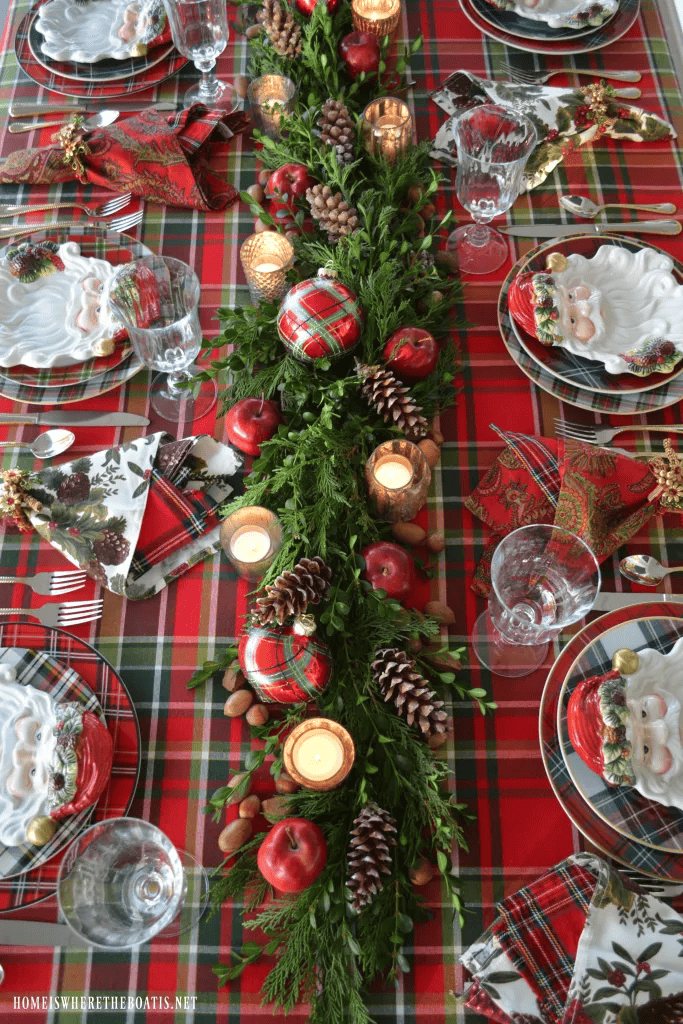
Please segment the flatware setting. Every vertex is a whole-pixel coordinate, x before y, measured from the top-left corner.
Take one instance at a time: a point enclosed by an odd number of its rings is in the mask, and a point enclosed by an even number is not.
[[[17,102],[10,104],[8,112],[10,117],[49,115],[53,113],[66,112],[93,114],[100,112],[100,108],[92,104],[65,99],[61,103],[56,95],[47,103],[31,103]],[[177,103],[170,101],[154,101],[150,103],[139,101],[120,101],[116,99],[116,109],[120,112],[137,112],[151,107],[161,111],[177,111]]]
[[[128,192],[116,196],[97,206],[92,207],[73,201],[67,201],[54,203],[14,205],[8,204],[0,204],[0,217],[13,216],[20,214],[54,210],[68,208],[83,210],[90,218],[107,217],[118,212],[130,203],[133,194]]]
[[[521,69],[507,62],[502,62],[497,66],[500,73],[519,84],[541,85],[546,83],[554,76],[563,74],[570,75],[581,75],[627,82],[640,82],[642,75],[637,71],[612,71],[589,69],[561,68],[549,71],[544,70],[538,71]]]
[[[43,596],[57,596],[76,591],[83,587],[87,579],[87,574],[81,570],[62,570],[50,572],[42,572],[29,577],[0,576],[0,583],[6,583],[19,584],[30,587],[34,593]]]
[[[589,198],[573,195],[560,196],[559,202],[562,207],[574,215],[590,218],[594,218],[607,209],[628,209],[666,214],[674,214],[678,211],[674,203],[646,204],[610,203],[600,205],[596,204]]]
[[[24,449],[30,452],[38,459],[47,459],[63,453],[75,442],[75,436],[71,431],[56,429],[43,432],[31,442],[15,441],[17,440],[0,441],[0,448],[7,447],[15,447]]]
[[[670,426],[626,424],[619,427],[596,427],[555,419],[554,423],[556,436],[566,438],[584,441],[593,444],[602,445],[612,440],[617,434],[627,431],[650,433],[662,433],[666,434],[683,433],[683,425]]]
[[[85,221],[60,221],[58,222],[48,222],[41,224],[17,224],[10,227],[0,228],[0,239],[14,238],[32,234],[40,229],[54,231],[66,229],[81,229],[89,224]],[[106,222],[107,229],[116,232],[124,232],[138,225],[142,221],[144,213],[142,209]]]
[[[621,559],[619,566],[621,574],[631,581],[646,586],[656,586],[669,574],[683,571],[683,566],[665,567],[653,556],[642,554],[634,554]]]
[[[670,236],[679,234],[682,229],[680,222],[668,220],[640,221],[636,220],[628,222],[604,222],[582,225],[558,223],[554,224],[544,223],[517,224],[498,228],[501,233],[511,236],[545,238],[550,238],[574,235],[579,233],[602,234],[626,232],[630,233],[657,234]]]
[[[71,410],[67,408],[62,410],[48,410],[38,413],[0,413],[0,425],[15,424],[26,424],[56,426],[64,425],[73,426],[148,426],[150,421],[144,416],[127,412],[99,410]]]
[[[57,120],[33,122],[14,122],[8,126],[8,131],[13,134],[26,132],[34,130],[40,130],[50,127],[57,127],[68,124],[73,122],[70,118]],[[118,119],[120,112],[117,108],[105,111],[102,111],[91,116],[81,124],[81,128],[86,131],[112,124]]]
[[[0,615],[21,615],[38,619],[43,626],[54,627],[68,627],[100,619],[102,615],[103,599],[97,599],[88,601],[70,601],[59,604],[46,604],[38,608],[0,608]]]

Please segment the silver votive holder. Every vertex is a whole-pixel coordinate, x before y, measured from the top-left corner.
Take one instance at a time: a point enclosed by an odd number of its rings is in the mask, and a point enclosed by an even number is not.
[[[276,231],[268,231],[249,236],[240,246],[240,259],[248,284],[252,300],[255,304],[261,300],[276,301],[283,297],[289,286],[286,280],[286,275],[294,260],[294,249],[289,239]]]
[[[353,24],[356,31],[363,31],[380,38],[393,35],[397,27],[401,16],[401,0],[352,0],[351,4]]]
[[[247,93],[251,109],[253,126],[272,139],[280,138],[280,129],[282,118],[292,115],[296,91],[295,83],[287,77],[273,74],[266,74],[252,81],[249,85]]]
[[[371,503],[378,518],[390,522],[411,521],[426,502],[431,480],[431,470],[423,453],[418,446],[406,440],[397,439],[385,442],[375,449],[368,460],[365,468],[366,482]]]
[[[380,97],[370,102],[363,111],[361,122],[361,133],[365,149],[374,156],[382,156],[392,165],[399,156],[406,153],[413,143],[413,124],[409,109],[406,103],[394,97]]]
[[[253,579],[261,577],[272,563],[282,546],[283,540],[282,526],[277,516],[268,509],[260,506],[245,506],[232,513],[222,522],[220,530],[220,541],[226,555],[240,576]]]

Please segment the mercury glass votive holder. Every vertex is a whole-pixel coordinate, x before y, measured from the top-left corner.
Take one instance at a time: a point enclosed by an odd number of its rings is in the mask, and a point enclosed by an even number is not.
[[[351,7],[354,28],[358,31],[363,31],[380,38],[393,34],[397,27],[401,16],[401,0],[352,0]]]
[[[261,577],[272,563],[282,546],[283,538],[282,526],[277,516],[268,509],[260,506],[247,506],[239,509],[230,515],[222,522],[220,530],[220,542],[227,557],[241,576],[253,579]]]
[[[340,785],[351,771],[355,758],[355,745],[350,733],[340,724],[330,719],[318,717],[305,720],[293,729],[287,737],[283,746],[283,762],[285,770],[299,785],[312,790],[330,790]]]
[[[287,270],[292,266],[294,259],[294,250],[290,241],[283,235],[274,231],[267,231],[247,237],[240,247],[240,259],[248,283],[252,301],[256,303],[261,300],[278,301],[288,289],[286,278]]]
[[[366,463],[365,474],[370,499],[378,518],[390,522],[410,521],[415,517],[426,501],[431,481],[431,470],[423,453],[418,446],[406,440],[397,439],[383,443],[374,450]]]
[[[413,124],[409,109],[406,103],[394,97],[380,97],[370,102],[364,110],[361,119],[361,133],[365,149],[374,156],[382,156],[392,165],[399,156],[406,153],[413,143]]]
[[[280,135],[280,127],[282,118],[290,115],[293,111],[296,89],[295,83],[288,77],[272,74],[266,74],[252,81],[249,85],[247,93],[251,109],[253,126],[272,139],[278,139]]]

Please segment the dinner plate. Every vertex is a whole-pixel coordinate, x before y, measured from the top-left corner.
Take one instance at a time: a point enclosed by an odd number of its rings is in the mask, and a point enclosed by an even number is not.
[[[633,25],[638,15],[640,0],[622,0],[615,15],[602,26],[578,37],[573,33],[572,38],[554,41],[550,39],[538,40],[521,37],[492,24],[484,19],[481,14],[474,6],[473,0],[459,0],[462,11],[471,23],[484,34],[512,47],[529,52],[549,55],[576,54],[597,50],[609,45],[622,37]]]
[[[25,621],[1,621],[0,626],[0,647],[22,649],[55,663],[68,680],[80,679],[99,704],[114,742],[113,766],[109,783],[93,811],[82,812],[83,818],[76,828],[76,816],[65,820],[63,827],[64,842],[59,850],[51,850],[41,863],[30,865],[19,874],[0,878],[0,912],[12,910],[35,903],[54,895],[60,859],[67,844],[91,821],[124,816],[129,813],[136,787],[140,768],[140,734],[137,716],[129,694],[121,678],[108,661],[89,644],[63,630]]]
[[[666,655],[683,634],[683,618],[657,621],[650,619],[634,619],[608,629],[585,647],[569,669],[559,696],[557,725],[561,748],[569,773],[579,793],[601,819],[622,835],[659,850],[683,853],[683,811],[647,799],[632,787],[608,785],[604,778],[589,768],[578,755],[570,740],[567,722],[567,707],[571,695],[582,680],[609,672],[613,654],[622,647],[637,651],[649,648]]]
[[[0,394],[12,400],[33,404],[64,404],[98,396],[120,386],[143,368],[143,364],[125,344],[119,344],[111,357],[93,359],[79,365],[32,372],[23,366],[0,372]],[[148,247],[128,235],[110,231],[105,227],[84,227],[80,229],[75,228],[59,231],[41,230],[21,240],[38,242],[50,239],[58,243],[70,239],[78,242],[84,255],[104,259],[116,266],[152,253]],[[0,253],[1,258],[10,246],[6,246]]]
[[[520,370],[542,390],[553,395],[567,404],[593,412],[617,415],[631,415],[635,413],[646,413],[672,406],[683,398],[683,374],[675,375],[652,390],[620,393],[607,393],[585,390],[553,375],[531,357],[520,344],[508,311],[507,294],[511,282],[529,260],[539,255],[544,260],[546,252],[558,248],[558,239],[552,239],[534,248],[517,262],[508,274],[501,289],[498,302],[498,321],[500,332],[509,355]],[[622,244],[625,240],[623,236],[604,235],[600,238],[614,244]],[[562,239],[562,244],[571,243],[587,236],[577,235]]]
[[[100,62],[109,66],[102,67],[98,64],[68,65],[66,69],[69,74],[77,74],[82,67],[84,77],[71,78],[55,69],[60,63],[45,60],[45,64],[40,63],[33,54],[29,40],[30,30],[37,13],[33,10],[23,18],[18,27],[15,37],[15,53],[20,67],[35,83],[59,94],[76,98],[101,100],[123,97],[152,88],[178,72],[188,62],[172,46],[159,61],[156,48],[144,57],[130,59],[135,62],[134,71],[127,73],[125,68],[118,68],[115,79],[107,78],[113,72],[109,62]],[[97,78],[98,73],[104,73],[104,79]]]
[[[555,41],[570,40],[587,35],[606,25],[617,12],[613,12],[600,26],[584,26],[580,28],[560,27],[552,27],[544,21],[527,18],[511,10],[506,11],[487,0],[471,0],[472,7],[482,19],[495,28],[503,31],[512,35],[533,40],[546,40]]]
[[[614,374],[607,372],[603,363],[586,359],[572,353],[562,346],[546,346],[526,331],[515,319],[511,317],[512,328],[521,346],[542,369],[570,385],[584,390],[607,394],[632,394],[654,390],[683,373],[683,358],[673,370],[665,374],[652,374],[647,379],[631,373]],[[606,244],[602,236],[584,235],[575,237],[570,240],[557,239],[550,250],[568,256],[572,253],[578,253],[590,259],[604,244],[616,245],[630,252],[636,252],[643,249],[650,249],[671,259],[670,253],[640,240],[618,235],[618,242],[613,238]],[[541,273],[546,270],[545,264],[548,248],[546,243],[538,255],[524,257],[519,272]],[[679,282],[683,285],[683,264],[674,260],[673,272]]]
[[[124,60],[146,48],[163,32],[166,24],[166,16],[161,0],[77,0],[49,0],[39,6],[35,25],[41,37],[40,50],[48,58],[59,61],[92,63],[108,59],[119,61]]]
[[[551,668],[541,698],[539,716],[539,739],[544,766],[551,786],[564,811],[578,830],[596,847],[610,857],[645,874],[677,881],[683,881],[683,856],[677,853],[656,849],[619,833],[599,817],[577,789],[568,770],[562,751],[557,728],[558,704],[563,683],[573,663],[587,645],[609,629],[636,619],[641,620],[640,630],[651,630],[647,638],[647,646],[653,646],[660,631],[670,631],[672,622],[680,621],[681,636],[683,633],[683,620],[679,619],[683,606],[675,601],[654,603],[646,601],[642,604],[611,611],[583,628],[563,650]]]

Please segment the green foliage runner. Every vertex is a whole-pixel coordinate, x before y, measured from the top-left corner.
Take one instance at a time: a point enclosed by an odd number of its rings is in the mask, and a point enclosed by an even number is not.
[[[453,842],[465,847],[463,827],[470,815],[448,795],[448,768],[384,698],[372,680],[371,663],[379,647],[415,651],[416,668],[442,699],[475,701],[486,711],[485,692],[458,682],[459,654],[439,645],[437,621],[403,607],[361,579],[363,561],[359,553],[370,542],[391,537],[389,525],[371,518],[364,478],[364,464],[378,443],[399,435],[361,398],[359,377],[348,361],[303,365],[285,353],[276,328],[277,305],[261,302],[259,306],[217,310],[224,330],[208,349],[215,356],[205,375],[229,374],[231,384],[221,395],[223,411],[248,395],[280,400],[287,422],[263,448],[245,482],[245,493],[223,510],[226,515],[247,504],[272,508],[283,524],[285,541],[261,587],[303,558],[320,555],[334,573],[327,600],[315,609],[319,633],[330,648],[334,666],[333,681],[316,702],[320,714],[341,722],[354,738],[357,755],[351,774],[339,789],[327,792],[302,790],[290,797],[290,814],[314,820],[324,831],[328,846],[327,866],[314,884],[293,898],[276,898],[256,867],[256,852],[264,834],[255,836],[220,868],[210,891],[214,911],[226,900],[245,899],[244,928],[266,934],[266,944],[250,941],[215,970],[222,985],[263,955],[276,960],[263,985],[263,998],[286,1012],[301,1000],[310,1001],[312,1024],[369,1023],[363,992],[374,978],[390,981],[411,968],[403,950],[416,922],[428,918],[409,874],[424,857],[436,864],[455,915],[463,914],[456,880],[450,872]],[[283,124],[283,137],[275,142],[262,136],[259,157],[267,169],[291,162],[304,164],[313,178],[339,192],[360,212],[361,231],[332,244],[321,229],[294,239],[296,259],[291,282],[312,276],[323,266],[355,293],[366,316],[362,340],[355,354],[362,364],[380,364],[387,336],[400,326],[423,327],[442,339],[455,324],[452,316],[461,296],[459,281],[430,256],[434,238],[447,224],[451,214],[420,238],[418,213],[431,203],[440,180],[430,164],[427,144],[415,146],[392,167],[365,154],[359,141],[354,162],[342,165],[316,135],[316,124],[326,99],[342,99],[356,121],[367,101],[383,93],[384,62],[377,75],[350,81],[338,56],[338,41],[352,28],[346,4],[331,18],[325,4],[318,4],[309,21],[294,12],[302,31],[302,55],[292,60],[277,55],[264,33],[251,42],[250,76],[271,72],[289,75],[298,85],[298,109]],[[393,868],[373,902],[358,914],[351,911],[346,880],[350,832],[360,811],[373,800],[396,820],[398,844],[393,850]],[[282,771],[281,738],[307,714],[305,705],[295,705],[251,732],[260,747],[249,752],[242,770],[248,774],[236,788],[222,787],[212,796],[210,809],[219,821],[229,803],[239,801],[249,789],[251,774],[267,762],[275,779]],[[446,337],[435,373],[410,389],[428,419],[454,399],[457,352]],[[196,672],[189,685],[198,685],[234,663],[236,651],[231,648]],[[269,216],[245,193],[242,197],[266,223]],[[403,76],[409,54],[394,66]]]

